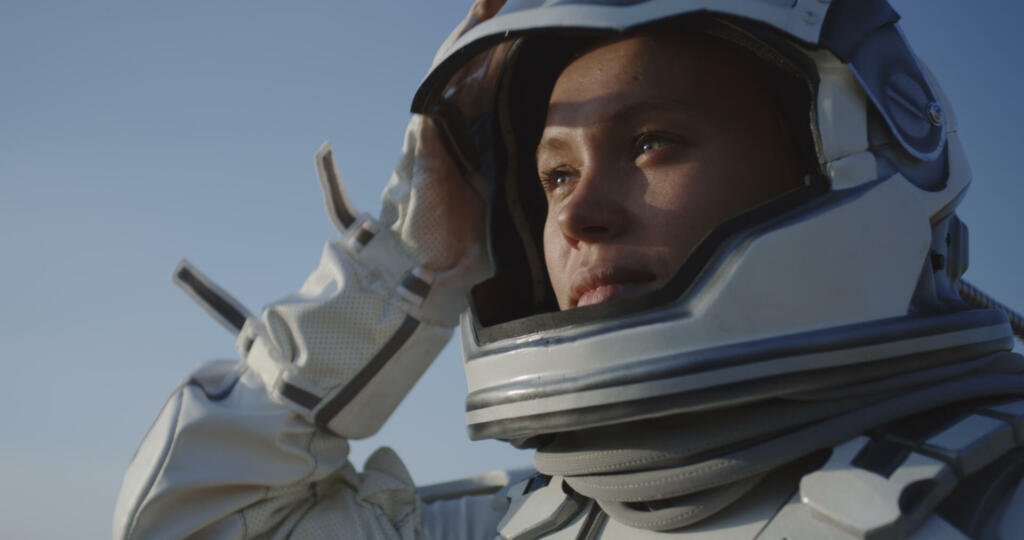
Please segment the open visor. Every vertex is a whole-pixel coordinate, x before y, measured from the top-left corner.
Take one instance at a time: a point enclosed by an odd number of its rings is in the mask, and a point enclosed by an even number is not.
[[[417,91],[412,104],[412,112],[431,116],[440,124],[452,151],[468,171],[487,175],[493,173],[494,125],[495,99],[503,70],[515,49],[512,45],[518,37],[556,32],[560,35],[597,38],[609,37],[670,18],[703,12],[745,19],[775,28],[801,41],[812,44],[817,42],[828,5],[820,2],[797,2],[768,0],[510,0],[497,16],[470,29],[437,57],[435,63]]]
[[[486,179],[482,184],[473,183],[484,190],[484,200],[491,200],[495,165],[494,161],[495,100],[502,72],[514,42],[505,41],[477,53],[458,70],[441,90],[419,109],[414,105],[413,111],[433,118],[441,131],[448,149],[457,159],[468,175]]]
[[[494,97],[514,39],[528,35],[556,33],[565,36],[609,37],[675,17],[700,13],[751,23],[756,27],[772,30],[793,41],[816,48],[826,47],[847,63],[903,148],[916,159],[931,160],[939,154],[945,139],[944,119],[933,90],[920,74],[920,68],[895,24],[899,17],[885,0],[695,0],[509,0],[496,16],[469,29],[436,57],[435,62],[413,97],[412,112],[433,116],[443,127],[452,150],[469,171],[486,174],[492,147]],[[895,77],[895,72],[910,76]]]

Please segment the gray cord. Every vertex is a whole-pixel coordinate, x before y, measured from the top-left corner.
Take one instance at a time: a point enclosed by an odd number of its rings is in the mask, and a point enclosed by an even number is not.
[[[610,500],[597,500],[598,505],[611,517],[617,521],[634,528],[662,531],[680,528],[701,521],[725,508],[747,493],[764,478],[765,474],[751,476],[738,481],[685,496],[685,500],[676,502],[668,507],[650,510],[636,509],[624,503]]]
[[[762,396],[753,407],[749,405],[662,417],[621,424],[561,433],[535,453],[534,462],[537,469],[548,475],[569,477],[651,470],[684,464],[700,454],[754,439],[795,429],[875,403],[886,394],[903,393],[922,386],[956,378],[985,368],[1002,354],[931,366],[931,359],[913,359],[919,370],[906,372],[907,367],[898,368],[905,360],[855,366],[863,373],[855,374],[849,369],[841,369],[846,384],[840,384],[834,375],[817,372],[776,379],[776,392]],[[814,386],[806,385],[806,378],[822,379],[822,384]],[[623,448],[622,441],[631,441]]]
[[[796,458],[846,441],[876,426],[907,416],[956,401],[1003,394],[1024,395],[1024,374],[980,373],[879,401],[867,407],[839,415],[723,455],[711,457],[698,462],[675,467],[617,474],[585,475],[566,477],[565,482],[580,494],[601,501],[637,502],[682,496],[725,485],[768,472]]]
[[[584,441],[574,441],[580,448],[562,448],[552,456],[540,448],[535,457],[536,468],[546,474],[565,474],[565,482],[578,493],[594,500],[614,519],[642,529],[663,530],[685,526],[708,517],[741,497],[765,474],[800,456],[838,444],[874,426],[952,402],[980,397],[1007,394],[1024,395],[1024,359],[1017,355],[1002,353],[983,362],[967,362],[981,372],[964,374],[921,388],[895,388],[864,406],[863,402],[853,409],[837,404],[827,419],[813,421],[814,414],[796,420],[801,426],[794,430],[784,422],[769,427],[778,435],[770,438],[755,436],[749,446],[737,448],[738,435],[757,435],[761,431],[745,422],[734,422],[738,433],[712,434],[711,439],[722,444],[721,453],[678,464],[673,458],[635,471],[633,461],[648,461],[651,456],[674,457],[664,448],[643,448],[651,433],[670,439],[677,432],[689,439],[700,439],[706,434],[693,423],[672,426],[639,424],[634,442],[624,456],[600,445],[588,449]],[[811,409],[828,408],[829,402],[795,402],[787,405]],[[705,447],[701,444],[691,441],[681,445],[681,456]],[[662,502],[649,510],[628,503]],[[993,372],[986,372],[985,365],[1000,368]],[[903,383],[933,382],[909,379]]]
[[[1013,333],[1022,340],[1024,340],[1024,317],[1019,313],[991,297],[983,292],[974,285],[960,278],[956,285],[961,298],[970,304],[976,307],[1002,310],[1008,317]]]

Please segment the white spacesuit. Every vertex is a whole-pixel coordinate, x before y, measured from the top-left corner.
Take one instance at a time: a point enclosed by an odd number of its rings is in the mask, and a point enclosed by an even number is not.
[[[378,219],[354,211],[336,171],[329,145],[315,156],[329,214],[342,236],[326,245],[320,265],[296,294],[271,304],[257,319],[185,262],[174,279],[237,336],[241,362],[208,363],[179,384],[142,443],[125,478],[115,514],[114,538],[748,538],[1024,538],[1024,358],[1010,352],[1021,322],[1011,310],[972,308],[993,303],[960,279],[967,266],[967,231],[954,212],[971,179],[950,106],[902,37],[895,12],[882,0],[521,0],[478,3],[439,54],[413,101],[414,118]],[[602,44],[665,29],[708,37],[741,49],[761,65],[807,175],[798,185],[716,224],[658,286],[586,305],[576,292],[568,305],[546,270],[541,236],[550,203],[537,182],[538,143],[553,87],[565,68]],[[468,385],[467,418],[471,438],[498,438],[535,451],[535,470],[502,473],[417,489],[394,452],[379,449],[358,472],[347,460],[347,441],[377,431],[452,334],[460,315]]]

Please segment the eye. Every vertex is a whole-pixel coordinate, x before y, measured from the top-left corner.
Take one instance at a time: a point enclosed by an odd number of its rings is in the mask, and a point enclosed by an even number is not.
[[[650,132],[646,133],[642,133],[635,138],[633,142],[633,155],[638,158],[643,155],[661,148],[669,147],[675,140],[671,137],[662,133]]]
[[[671,144],[673,141],[666,136],[658,133],[644,133],[636,138],[634,144],[634,150],[636,157]]]
[[[540,181],[544,190],[549,193],[572,182],[575,178],[574,174],[570,171],[562,169],[552,169],[547,171],[543,171],[540,175]]]
[[[650,139],[642,143],[640,147],[641,152],[647,152],[661,147],[667,144],[667,141],[660,139]]]

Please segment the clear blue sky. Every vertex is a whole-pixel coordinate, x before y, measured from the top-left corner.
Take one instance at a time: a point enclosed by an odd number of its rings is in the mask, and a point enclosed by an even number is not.
[[[318,260],[322,243],[334,234],[324,213],[311,155],[325,139],[333,141],[339,166],[359,207],[375,212],[400,144],[411,96],[437,47],[468,6],[465,1],[347,1],[67,2],[2,0],[0,6],[0,325],[5,383],[0,398],[0,522],[6,538],[100,538],[109,536],[111,511],[125,465],[174,384],[203,359],[233,356],[233,339],[170,283],[169,274],[179,257],[187,257],[253,309],[296,288]],[[930,64],[953,102],[976,179],[960,213],[971,228],[971,280],[1011,304],[1024,309],[1024,251],[1020,215],[1024,194],[1020,172],[1024,119],[1019,21],[1024,19],[1022,2],[895,1],[915,50]],[[469,443],[463,427],[464,381],[457,344],[450,345],[378,436],[355,444],[352,457],[358,464],[379,444],[395,446],[418,482],[427,483],[530,462],[528,456],[494,442]]]

